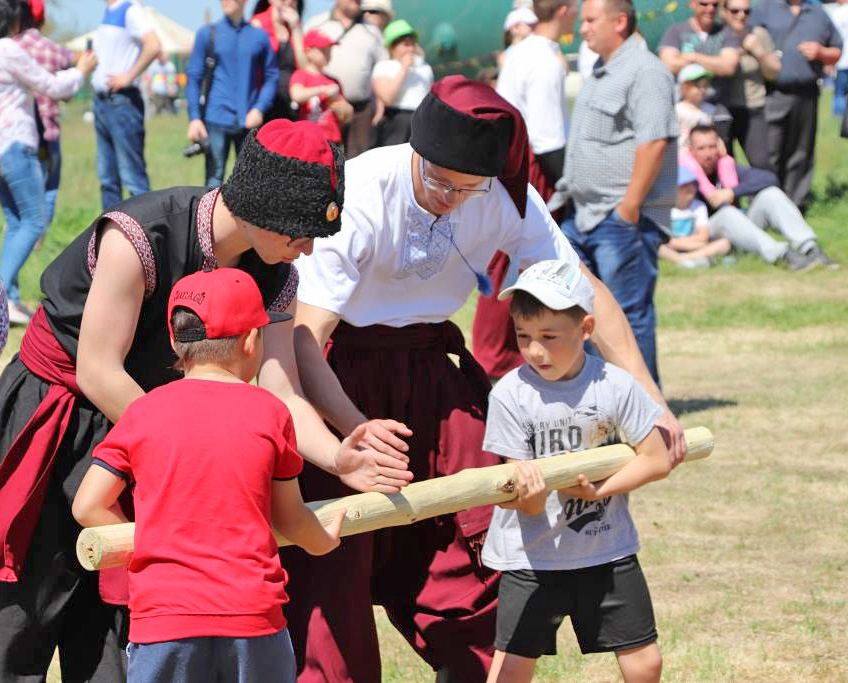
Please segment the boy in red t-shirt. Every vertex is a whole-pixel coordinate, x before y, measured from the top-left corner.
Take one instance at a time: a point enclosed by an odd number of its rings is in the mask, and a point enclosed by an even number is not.
[[[346,124],[351,120],[353,113],[352,106],[343,98],[338,81],[324,74],[323,70],[329,62],[331,47],[335,43],[318,29],[308,32],[304,37],[304,47],[308,63],[294,71],[290,79],[289,91],[290,99],[299,105],[299,118],[313,121],[322,128],[330,141],[337,143],[342,143],[341,126]]]
[[[326,554],[338,546],[343,513],[339,513],[325,529],[302,500],[297,479],[302,467],[289,410],[276,396],[250,383],[258,373],[263,354],[262,327],[291,318],[288,314],[266,313],[258,287],[249,274],[229,267],[185,276],[173,287],[167,308],[172,345],[186,378],[155,389],[134,402],[93,453],[93,461],[73,502],[73,514],[84,527],[126,522],[116,500],[127,485],[133,486],[136,523],[134,552],[129,567],[130,585],[129,682],[238,680],[243,682],[296,681],[295,660],[283,613],[287,575],[281,566],[271,526],[313,555]]]

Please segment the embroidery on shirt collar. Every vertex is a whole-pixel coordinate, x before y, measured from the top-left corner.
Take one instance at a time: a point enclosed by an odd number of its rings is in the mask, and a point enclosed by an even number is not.
[[[455,226],[450,219],[450,214],[441,216],[434,222],[432,216],[411,204],[407,209],[403,253],[403,263],[398,279],[404,279],[415,273],[423,280],[428,280],[442,270],[449,254]]]

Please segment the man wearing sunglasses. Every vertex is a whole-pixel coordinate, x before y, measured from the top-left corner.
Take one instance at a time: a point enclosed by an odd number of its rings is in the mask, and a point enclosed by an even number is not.
[[[716,22],[716,15],[719,8],[720,0],[689,0],[693,15],[688,20],[670,25],[661,39],[658,48],[658,56],[676,77],[681,68],[689,64],[698,64],[712,73],[718,78],[713,84],[720,93],[721,85],[721,77],[731,77],[736,71],[739,59],[740,40],[734,32]]]
[[[552,219],[538,193],[528,183],[528,140],[521,114],[487,86],[455,75],[437,82],[413,115],[411,143],[372,150],[346,164],[346,199],[339,236],[321,241],[302,268],[295,328],[295,347],[302,386],[320,414],[345,434],[360,414],[390,416],[408,425],[408,467],[416,482],[498,462],[496,457],[481,451],[489,383],[485,372],[466,349],[461,331],[448,318],[463,306],[476,284],[485,291],[487,265],[498,248],[507,253],[523,268],[549,257],[579,264],[576,254]],[[490,664],[495,628],[498,575],[482,567],[479,554],[492,511],[489,506],[406,526],[350,537],[334,554],[314,559],[296,551],[284,551],[293,599],[285,609],[296,650],[301,683],[380,681],[380,661],[372,604],[383,604],[393,624],[438,674],[439,683],[484,681]],[[660,402],[661,394],[647,371],[626,319],[607,288],[594,277],[597,322],[595,342],[606,356],[633,372]],[[306,500],[333,498],[350,492],[336,479],[309,467],[300,479]],[[668,411],[660,424],[678,435],[677,422]],[[388,492],[408,482],[384,479]],[[458,366],[447,354],[459,356]]]

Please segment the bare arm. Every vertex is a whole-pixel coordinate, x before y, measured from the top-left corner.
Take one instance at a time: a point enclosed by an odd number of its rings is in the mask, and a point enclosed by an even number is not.
[[[339,533],[346,510],[340,510],[325,529],[312,510],[304,505],[297,479],[282,481],[273,481],[272,486],[272,502],[271,511],[272,525],[277,531],[312,555],[322,555],[330,552],[339,545]]]
[[[294,301],[287,310],[296,316],[294,323],[284,323],[268,327],[264,330],[265,356],[259,374],[259,384],[274,393],[285,402],[293,418],[298,438],[298,449],[307,460],[328,472],[339,475],[349,487],[362,491],[374,490],[386,493],[396,492],[413,477],[407,470],[406,444],[396,435],[407,436],[412,434],[405,426],[392,420],[373,420],[369,422],[353,407],[360,420],[345,430],[331,420],[342,434],[348,435],[342,443],[327,427],[318,412],[323,412],[319,400],[334,391],[341,392],[344,401],[350,402],[321,354],[322,345],[315,356],[308,353],[303,357],[297,348],[300,331],[295,335],[295,326],[302,318],[301,310],[305,305]],[[304,376],[313,377],[315,373],[312,363],[318,364],[317,372],[326,371],[329,384],[316,387],[315,408],[308,400],[301,381]],[[326,334],[326,340],[339,319],[336,317]]]
[[[97,464],[90,466],[81,483],[73,502],[72,509],[72,514],[79,524],[84,527],[90,527],[124,523],[128,521],[117,502],[119,496],[124,489],[126,484],[123,479]]]
[[[672,72],[676,76],[683,67],[693,63],[697,63],[710,71],[716,76],[732,76],[737,70],[739,59],[739,51],[735,48],[723,48],[719,55],[713,56],[696,53],[683,53],[675,47],[666,46],[659,49],[659,56],[661,60]]]
[[[115,423],[130,404],[144,393],[140,386],[131,378],[124,368],[124,360],[132,344],[144,295],[144,277],[141,262],[132,245],[116,225],[110,222],[102,230],[97,265],[83,313],[79,337],[77,359],[77,381],[84,394],[111,422]]]
[[[691,58],[692,62],[700,65],[711,72],[715,76],[730,76],[734,75],[738,67],[740,54],[738,48],[723,48],[718,55],[707,55],[699,53],[691,53]]]
[[[338,93],[338,87],[331,85],[305,86],[298,83],[290,84],[289,93],[291,100],[301,104],[305,103],[314,96],[332,96]]]
[[[592,339],[604,358],[611,363],[628,371],[646,390],[664,411],[657,423],[669,445],[673,465],[679,464],[686,452],[685,440],[682,427],[670,410],[660,389],[654,381],[645,364],[629,324],[623,311],[605,284],[591,273],[585,265],[581,263],[581,268],[593,285],[595,293],[595,312],[596,324]]]
[[[756,27],[743,39],[743,47],[753,56],[757,59],[763,76],[767,80],[774,80],[778,75],[782,67],[781,59],[778,54],[774,49],[771,39],[767,31],[761,27]]]
[[[635,447],[636,457],[630,461],[620,470],[598,485],[592,484],[581,473],[578,486],[561,489],[561,493],[589,500],[595,500],[632,491],[646,484],[666,477],[672,471],[667,447],[658,429],[656,427]]]

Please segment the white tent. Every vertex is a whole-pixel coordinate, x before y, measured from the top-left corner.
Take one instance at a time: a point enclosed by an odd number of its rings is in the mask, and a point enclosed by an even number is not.
[[[151,6],[144,6],[145,10],[148,14],[162,45],[163,51],[170,54],[187,56],[192,50],[194,39],[194,33],[163,14]],[[77,52],[85,50],[88,39],[94,40],[96,29],[75,38],[64,44],[70,49]]]

